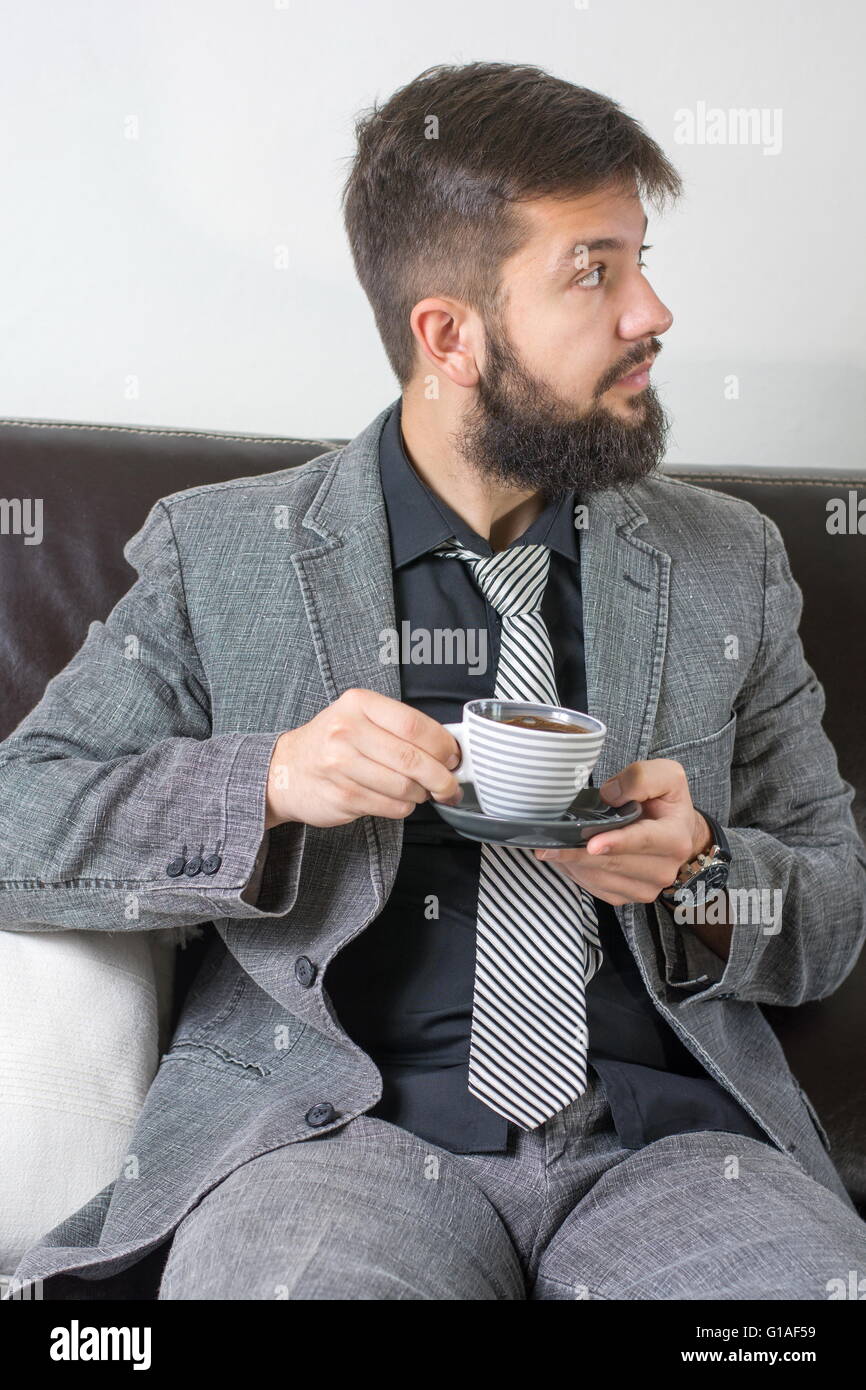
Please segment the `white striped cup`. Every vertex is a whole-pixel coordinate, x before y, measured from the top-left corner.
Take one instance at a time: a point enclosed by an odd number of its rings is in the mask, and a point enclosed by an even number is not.
[[[462,760],[454,774],[459,782],[472,781],[483,813],[499,818],[530,817],[541,820],[559,819],[588,781],[604,744],[607,725],[583,712],[543,704],[486,698],[470,700],[464,706],[462,723],[444,725],[460,745]],[[580,724],[586,731],[564,732],[527,728],[503,723],[504,718],[531,715],[565,724]]]

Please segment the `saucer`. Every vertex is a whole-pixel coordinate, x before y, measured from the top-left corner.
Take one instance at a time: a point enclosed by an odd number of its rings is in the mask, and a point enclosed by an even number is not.
[[[471,840],[528,848],[582,848],[593,835],[628,825],[642,817],[641,803],[631,800],[618,807],[609,806],[593,786],[580,791],[563,816],[554,820],[540,820],[533,817],[496,818],[483,812],[478,802],[474,786],[470,781],[462,784],[463,798],[459,805],[453,806],[432,802],[440,816],[463,836]]]

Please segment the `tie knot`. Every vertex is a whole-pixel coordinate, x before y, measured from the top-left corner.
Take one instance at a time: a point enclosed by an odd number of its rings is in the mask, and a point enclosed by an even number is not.
[[[548,546],[537,544],[514,546],[488,557],[480,556],[455,541],[450,541],[436,548],[435,553],[444,558],[457,558],[467,563],[479,588],[493,608],[504,618],[530,614],[540,610],[549,571],[550,553]]]

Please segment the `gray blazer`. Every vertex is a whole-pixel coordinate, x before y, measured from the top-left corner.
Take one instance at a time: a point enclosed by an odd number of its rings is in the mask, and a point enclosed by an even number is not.
[[[161,1242],[202,1196],[252,1156],[335,1129],[373,1106],[382,1094],[379,1070],[342,1030],[321,983],[327,962],[378,915],[391,890],[401,850],[402,822],[368,817],[335,829],[289,824],[264,833],[266,775],[278,733],[308,721],[349,687],[365,687],[399,699],[399,668],[379,662],[379,632],[395,624],[388,530],[378,475],[378,441],[389,405],[351,442],[295,469],[182,491],[158,502],[123,552],[140,576],[104,622],[93,622],[82,648],[0,749],[0,928],[14,931],[166,929],[215,922],[214,940],[139,1118],[124,1173],[26,1253],[15,1275],[23,1281],[70,1270],[95,1281],[124,1270]],[[746,502],[661,477],[592,497],[587,528],[580,533],[588,708],[610,727],[595,784],[634,760],[667,756],[683,763],[695,801],[727,827],[733,853],[731,890],[781,890],[784,912],[775,926],[753,913],[737,924],[726,964],[658,905],[629,904],[615,911],[654,1004],[696,1057],[808,1174],[852,1205],[828,1152],[826,1136],[759,1005],[795,1005],[831,994],[851,971],[866,934],[866,855],[851,813],[852,793],[820,724],[825,700],[796,635],[802,602],[776,525]],[[170,877],[165,869],[185,845],[222,855],[217,873]]]

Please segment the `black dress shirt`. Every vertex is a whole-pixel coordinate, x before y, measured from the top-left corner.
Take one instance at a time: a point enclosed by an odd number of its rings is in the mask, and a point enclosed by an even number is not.
[[[510,1124],[467,1090],[474,968],[480,844],[460,838],[427,801],[405,819],[403,850],[393,889],[381,914],[328,964],[324,984],[345,1031],[371,1056],[384,1077],[382,1098],[370,1112],[453,1152],[504,1152]],[[465,562],[433,556],[432,548],[452,536],[479,555],[492,555],[492,548],[424,485],[405,455],[400,428],[400,401],[386,421],[380,444],[380,475],[389,524],[394,574],[396,634],[383,634],[382,652],[400,660],[401,700],[443,723],[459,721],[466,699],[493,696],[502,620],[476,586]],[[664,1135],[697,1130],[726,1130],[766,1140],[766,1135],[687,1050],[652,1003],[611,905],[595,898],[604,962],[586,989],[589,1060],[604,1085],[618,1135],[627,1148],[638,1148]],[[552,558],[541,611],[551,638],[560,703],[587,712],[579,552],[572,495],[552,502],[514,544],[544,543]],[[473,635],[464,650],[435,640],[435,633],[451,630]]]

